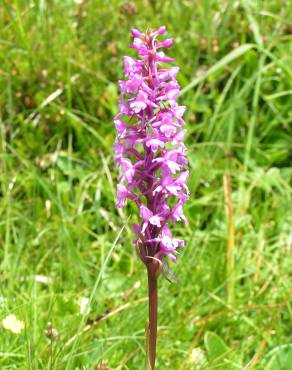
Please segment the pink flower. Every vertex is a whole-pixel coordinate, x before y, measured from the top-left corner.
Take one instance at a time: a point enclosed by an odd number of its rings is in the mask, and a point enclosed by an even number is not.
[[[160,227],[161,227],[161,222],[160,224],[161,218],[161,217],[157,215],[154,215],[152,211],[143,205],[141,205],[140,210],[140,215],[144,222],[141,231],[143,235],[149,223],[155,226]]]
[[[134,59],[128,56],[124,57],[124,71],[126,79],[119,82],[121,92],[119,104],[119,112],[114,121],[117,132],[117,139],[115,145],[115,159],[122,172],[118,186],[117,195],[118,199],[117,206],[122,208],[128,199],[135,202],[139,210],[140,224],[134,224],[133,228],[136,235],[135,242],[138,248],[141,259],[147,264],[147,257],[151,257],[162,260],[167,256],[175,262],[178,248],[185,244],[182,240],[173,238],[169,225],[181,221],[188,223],[182,209],[189,196],[187,185],[188,171],[184,168],[187,164],[186,149],[183,141],[185,132],[182,128],[184,124],[183,115],[186,108],[177,103],[180,88],[176,78],[179,68],[175,67],[165,68],[161,63],[173,62],[173,59],[165,55],[161,48],[171,48],[174,39],[157,40],[166,32],[164,25],[157,30],[151,30],[144,34],[136,29],[132,30],[133,40],[130,47],[136,50],[140,58]],[[174,197],[178,199],[176,205],[172,206]]]

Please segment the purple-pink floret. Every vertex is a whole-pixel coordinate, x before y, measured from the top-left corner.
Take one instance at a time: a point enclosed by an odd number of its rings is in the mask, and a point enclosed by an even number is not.
[[[177,247],[184,247],[184,240],[173,238],[169,225],[182,220],[187,225],[187,220],[183,212],[183,207],[190,194],[186,184],[188,176],[186,153],[186,148],[183,141],[185,132],[182,128],[184,124],[183,115],[186,107],[178,105],[176,101],[179,95],[180,87],[176,79],[179,67],[165,67],[165,63],[173,62],[173,59],[165,55],[160,48],[170,48],[173,43],[173,39],[158,40],[157,37],[165,33],[164,25],[157,30],[150,30],[144,34],[136,29],[132,30],[133,41],[130,47],[136,49],[140,59],[134,59],[128,56],[124,56],[124,72],[127,79],[119,81],[120,89],[119,112],[113,121],[117,131],[117,139],[115,145],[115,159],[122,172],[117,189],[117,207],[123,207],[128,198],[138,205],[141,223],[132,225],[136,236],[135,241],[139,255],[143,262],[147,264],[149,258],[155,258],[162,261],[166,255],[172,260],[176,261]]]

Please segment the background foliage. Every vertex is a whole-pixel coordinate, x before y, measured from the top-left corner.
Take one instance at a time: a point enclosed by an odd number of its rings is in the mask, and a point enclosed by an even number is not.
[[[13,313],[26,327],[18,335],[0,326],[0,369],[144,369],[144,334],[147,306],[145,270],[137,258],[132,243],[131,223],[136,217],[136,210],[129,205],[126,211],[119,211],[114,207],[117,171],[114,165],[112,145],[115,135],[112,121],[117,109],[118,79],[122,77],[122,55],[135,55],[127,47],[130,41],[129,31],[134,25],[142,30],[164,24],[176,42],[171,52],[180,68],[179,81],[183,88],[180,102],[187,106],[187,142],[191,176],[189,183],[191,197],[186,210],[189,227],[176,227],[176,234],[185,237],[187,244],[173,270],[178,280],[174,285],[160,278],[158,369],[288,369],[291,364],[291,282],[288,278],[291,268],[292,223],[291,200],[292,189],[291,58],[292,9],[290,1],[272,0],[261,1],[167,0],[162,1],[84,0],[2,0],[0,6],[0,92],[1,154],[0,233],[1,254],[0,315],[1,321]]]

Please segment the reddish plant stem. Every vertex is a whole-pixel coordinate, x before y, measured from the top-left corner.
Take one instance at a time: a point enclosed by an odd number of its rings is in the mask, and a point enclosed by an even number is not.
[[[148,360],[151,370],[155,369],[156,352],[157,332],[157,309],[158,301],[157,282],[158,274],[156,261],[151,262],[147,265],[148,281],[149,307],[149,320],[148,343]]]

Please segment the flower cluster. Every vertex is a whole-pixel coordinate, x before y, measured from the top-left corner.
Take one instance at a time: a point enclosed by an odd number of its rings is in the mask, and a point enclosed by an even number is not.
[[[122,172],[117,189],[117,207],[124,207],[127,198],[135,202],[139,209],[141,220],[140,225],[134,224],[133,228],[136,235],[135,241],[140,258],[146,265],[149,258],[155,258],[162,261],[166,255],[175,262],[178,247],[184,246],[184,240],[173,238],[169,226],[170,222],[187,221],[183,213],[183,206],[188,198],[189,193],[186,183],[188,177],[186,153],[186,148],[183,142],[185,131],[181,128],[184,124],[183,115],[186,107],[178,105],[177,100],[180,88],[176,78],[178,67],[165,68],[165,63],[173,62],[173,59],[165,55],[161,48],[170,48],[173,43],[173,39],[158,40],[159,36],[165,33],[164,25],[157,30],[150,30],[144,34],[136,29],[132,30],[133,41],[130,47],[135,49],[140,57],[137,61],[128,56],[124,56],[124,72],[127,79],[119,81],[120,89],[119,112],[113,121],[117,131],[117,139],[115,145],[115,159]]]

